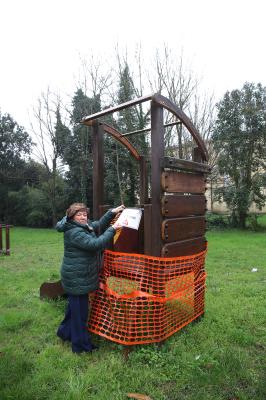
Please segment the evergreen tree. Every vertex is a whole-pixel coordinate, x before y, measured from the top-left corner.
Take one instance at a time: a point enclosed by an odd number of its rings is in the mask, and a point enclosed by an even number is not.
[[[253,201],[260,208],[265,202],[265,195],[263,195],[262,186],[265,186],[266,148],[266,88],[259,84],[246,83],[241,90],[235,90],[226,93],[224,97],[218,105],[218,117],[216,122],[216,126],[213,138],[215,148],[219,153],[218,165],[220,173],[227,177],[227,183],[224,188],[218,191],[218,196],[225,201],[231,211],[234,224],[244,228],[250,205]]]
[[[111,205],[119,204],[123,202],[123,196],[121,199],[120,187],[119,183],[120,183],[118,174],[119,172],[119,166],[118,151],[122,152],[121,146],[109,135],[107,133],[104,137],[104,203]],[[116,126],[116,122],[112,118],[110,115],[105,121],[111,126]]]
[[[53,144],[56,150],[56,154],[62,158],[63,158],[66,150],[69,144],[71,133],[70,129],[65,125],[62,121],[61,115],[59,107],[58,107],[56,111],[56,112],[55,134],[53,140]]]
[[[17,190],[21,188],[23,184],[21,178],[23,177],[26,164],[26,158],[30,153],[32,145],[32,141],[27,132],[8,114],[2,115],[0,111],[0,205],[1,203],[0,212],[0,221],[8,221],[11,217],[9,209],[8,194],[9,190]]]
[[[120,166],[121,181],[121,185],[124,189],[124,193],[125,201],[132,205],[136,204],[139,193],[139,169],[135,159],[127,152],[117,146],[118,157]],[[119,117],[117,123],[118,128],[121,133],[131,132],[135,130],[143,129],[146,125],[147,119],[143,112],[142,105],[138,106],[134,106],[126,109],[119,112]],[[128,64],[126,62],[120,70],[120,77],[117,103],[120,104],[132,100],[136,97],[135,93],[136,93],[133,80],[130,73]],[[148,146],[144,134],[139,134],[137,135],[133,135],[129,137],[129,141],[136,147],[140,154],[147,154]]]
[[[87,115],[100,111],[101,105],[100,96],[98,95],[92,98],[85,95],[81,89],[78,89],[73,97],[72,106],[73,107],[71,120],[73,127],[72,133],[68,138],[68,143],[63,155],[64,161],[69,165],[69,170],[66,175],[67,176],[69,191],[68,196],[69,202],[78,201],[82,201],[92,208],[92,135],[91,128],[80,124],[81,120]]]

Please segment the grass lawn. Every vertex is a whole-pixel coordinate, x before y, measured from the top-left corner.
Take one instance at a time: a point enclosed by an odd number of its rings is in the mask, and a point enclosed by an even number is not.
[[[135,346],[126,363],[122,353],[122,346],[94,336],[93,341],[100,346],[100,350],[92,354],[74,355],[68,345],[63,345],[54,333],[64,314],[65,301],[40,301],[39,288],[44,281],[58,279],[63,247],[63,236],[52,230],[21,228],[14,228],[11,232],[11,257],[0,256],[0,329],[0,399],[55,399],[74,400],[78,399],[117,400],[127,399],[127,393],[142,393],[150,396],[152,400],[177,400],[181,399],[212,400],[266,400],[265,362],[266,350],[265,332],[266,230],[259,232],[229,230],[208,232],[209,247],[206,268],[208,273],[205,317],[198,323],[191,324],[170,338],[160,347],[155,345]],[[260,219],[266,225],[266,217]],[[257,272],[250,271],[257,267]]]

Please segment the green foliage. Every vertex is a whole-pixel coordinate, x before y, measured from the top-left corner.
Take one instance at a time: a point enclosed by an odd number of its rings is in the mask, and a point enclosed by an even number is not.
[[[216,199],[225,201],[232,213],[232,220],[236,226],[245,227],[245,223],[250,205],[254,202],[259,209],[265,204],[266,197],[261,190],[265,181],[266,144],[266,88],[260,84],[256,85],[250,83],[246,83],[241,90],[235,90],[226,93],[224,97],[218,105],[218,116],[215,131],[213,136],[214,148],[219,154],[218,164],[220,173],[224,175],[227,179],[225,186],[216,190]]]
[[[64,146],[63,157],[64,162],[68,165],[69,169],[66,175],[68,187],[68,192],[67,194],[69,203],[77,201],[82,201],[92,208],[92,133],[90,128],[80,124],[81,120],[87,115],[100,111],[101,105],[100,96],[98,95],[92,98],[85,95],[81,89],[78,89],[73,97],[72,106],[72,115],[71,119],[72,125],[72,132],[67,137],[66,145]]]
[[[23,225],[35,227],[47,227],[52,225],[52,206],[50,200],[50,194],[53,184],[51,178],[44,181],[38,181],[31,185],[27,184],[17,191],[9,191],[8,195],[9,211],[9,223],[17,225]],[[58,176],[56,179],[56,187],[55,207],[58,217],[62,215],[67,206],[64,194],[64,183],[62,178]]]
[[[120,204],[121,201],[118,174],[119,168],[121,164],[120,161],[121,157],[129,157],[127,150],[126,150],[111,137],[108,135],[104,135],[104,193],[105,203],[110,205],[115,204]],[[115,122],[111,125],[115,126]],[[117,166],[117,161],[118,163],[118,169]]]
[[[116,166],[119,171],[119,179],[121,183],[120,187],[121,195],[125,203],[132,206],[136,204],[139,197],[140,190],[139,183],[139,166],[135,159],[123,148],[117,145],[116,150],[117,155]],[[147,117],[144,113],[141,105],[128,108],[119,112],[119,115],[117,123],[118,130],[122,133],[126,133],[145,128],[147,121]],[[136,89],[127,62],[120,66],[119,86],[118,90],[117,103],[120,104],[131,100],[136,97]],[[148,145],[146,142],[145,134],[130,136],[129,140],[138,151],[140,155],[147,155]]]
[[[17,169],[19,166],[23,165],[23,161],[24,157],[30,153],[32,142],[28,134],[23,127],[19,126],[15,120],[8,114],[2,115],[0,112],[0,169],[8,169],[13,168]]]
[[[206,308],[205,316],[199,323],[191,324],[169,338],[159,348],[156,344],[132,347],[127,363],[122,354],[123,347],[95,335],[92,340],[99,345],[99,352],[75,356],[68,344],[63,344],[56,336],[56,330],[64,314],[65,301],[40,301],[39,288],[44,281],[59,279],[59,271],[63,250],[62,235],[53,230],[44,229],[12,228],[11,233],[11,257],[0,256],[0,279],[2,283],[0,298],[0,399],[29,400],[34,399],[71,400],[125,400],[128,392],[147,394],[154,400],[174,400],[179,399],[196,400],[264,400],[266,396],[265,379],[265,327],[263,323],[265,316],[265,298],[264,294],[266,233],[232,230],[208,232],[208,238]],[[266,215],[257,220],[266,227]],[[255,267],[258,272],[250,272]]]
[[[222,230],[226,229],[235,228],[235,222],[230,215],[211,213],[210,212],[206,214],[207,228],[209,230]],[[251,231],[258,232],[262,232],[266,230],[266,225],[264,220],[266,219],[266,215],[260,215],[253,213],[252,213],[248,215],[247,220],[246,228]]]
[[[38,210],[33,210],[27,215],[26,224],[27,226],[34,227],[40,227],[47,226],[47,220],[49,217],[45,212]]]
[[[229,227],[229,221],[227,216],[221,214],[207,213],[206,215],[207,225],[207,229],[224,229]]]
[[[32,142],[27,132],[8,114],[2,115],[0,111],[0,205],[1,203],[0,212],[0,222],[6,221],[8,222],[9,213],[8,194],[8,190],[17,190],[21,188],[23,184],[20,179],[25,176],[24,175],[26,168],[26,158],[30,153]]]
[[[23,159],[30,152],[31,142],[27,134],[9,115],[1,116],[0,136],[1,140],[0,147],[0,176],[1,180],[0,191],[0,199],[1,203],[0,220],[15,224],[33,226],[50,226],[54,224],[57,218],[62,216],[69,203],[82,200],[92,207],[92,136],[89,128],[80,124],[81,119],[86,115],[100,110],[100,97],[88,98],[79,88],[73,97],[72,124],[72,132],[62,121],[60,109],[56,109],[56,122],[51,137],[53,152],[52,166],[46,161],[44,166],[31,160],[27,162]],[[64,179],[60,173],[60,158],[67,167]]]
[[[62,159],[63,157],[68,145],[69,145],[71,133],[69,128],[62,122],[60,111],[61,110],[57,109],[56,114],[55,134],[53,138],[52,139],[54,143],[53,144],[56,150],[56,152]]]
[[[37,188],[32,188],[28,186],[24,186],[22,189],[16,192],[9,192],[10,209],[12,210],[11,221],[13,224],[34,226],[38,227],[43,226],[48,226],[51,218],[51,211],[48,205],[48,200],[43,191]],[[41,220],[37,221],[37,218],[38,214]]]
[[[82,119],[86,116],[97,112],[101,110],[101,102],[100,95],[96,94],[94,97],[90,98],[84,93],[82,89],[79,88],[75,93],[72,102],[72,122],[74,126],[79,125]],[[83,129],[83,126],[79,127]]]
[[[266,215],[259,215],[254,213],[250,213],[247,219],[247,227],[252,231],[257,232],[261,232],[266,231],[266,225],[264,222],[266,219]]]

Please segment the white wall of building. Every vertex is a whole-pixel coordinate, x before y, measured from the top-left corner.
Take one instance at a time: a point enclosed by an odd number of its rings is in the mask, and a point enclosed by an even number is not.
[[[229,211],[225,202],[213,202],[212,207],[211,204],[211,190],[209,184],[205,193],[207,201],[207,207],[208,211],[211,211],[215,213],[225,213],[225,214],[229,213]],[[250,213],[265,214],[266,212],[266,205],[260,210],[256,207],[254,203],[253,203],[250,208],[249,211]],[[263,191],[265,195],[266,193],[266,188]]]

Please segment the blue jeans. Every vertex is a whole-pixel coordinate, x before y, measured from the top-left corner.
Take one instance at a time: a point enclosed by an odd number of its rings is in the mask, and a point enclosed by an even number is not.
[[[83,295],[68,295],[68,303],[65,314],[65,318],[61,323],[58,329],[57,334],[63,341],[70,341],[72,344],[72,351],[75,353],[88,352],[92,351],[94,347],[91,343],[87,328],[88,314],[88,294]]]

